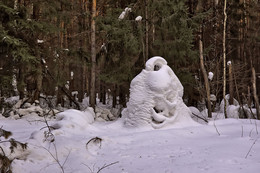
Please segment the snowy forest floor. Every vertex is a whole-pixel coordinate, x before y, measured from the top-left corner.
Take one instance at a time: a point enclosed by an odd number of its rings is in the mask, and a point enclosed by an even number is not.
[[[28,144],[28,149],[22,153],[18,151],[9,154],[17,155],[12,164],[12,169],[14,173],[45,173],[43,172],[54,173],[62,172],[69,173],[95,173],[99,172],[110,173],[183,173],[197,172],[218,173],[257,173],[260,169],[260,121],[256,120],[242,119],[223,119],[211,121],[206,125],[192,126],[191,127],[179,128],[170,127],[162,129],[140,128],[128,128],[124,127],[120,119],[113,122],[96,122],[80,126],[85,124],[70,123],[70,124],[60,119],[59,128],[52,131],[54,142],[47,141],[44,135],[44,131],[48,132],[44,118],[36,116],[25,116],[20,119],[5,118],[0,115],[0,127],[13,133],[11,137],[21,142]],[[49,126],[56,124],[58,120],[52,119],[48,119]],[[6,155],[8,155],[8,143],[1,143],[2,148],[6,147]],[[1,137],[1,141],[6,140]]]

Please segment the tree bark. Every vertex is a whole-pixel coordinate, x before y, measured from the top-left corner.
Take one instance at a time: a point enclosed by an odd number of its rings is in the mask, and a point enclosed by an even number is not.
[[[145,63],[149,58],[148,56],[149,52],[149,32],[148,17],[148,0],[145,0]]]
[[[233,72],[232,63],[230,63],[229,65],[228,63],[229,71],[229,95],[230,93],[229,104],[232,105],[233,105],[234,96],[234,92],[233,77]]]
[[[206,99],[208,110],[208,117],[211,118],[212,118],[211,102],[210,99],[210,88],[208,78],[208,76],[204,66],[203,53],[203,49],[202,34],[202,30],[200,27],[199,43],[199,49],[200,61],[200,65],[204,80],[206,91],[207,99]]]
[[[256,85],[256,75],[254,67],[252,67],[252,79],[253,89],[253,93],[255,104],[256,109],[257,119],[260,120],[260,113],[259,102],[257,94]]]
[[[92,0],[92,8],[91,25],[91,78],[90,95],[90,106],[94,108],[95,108],[96,100],[95,80],[96,75],[96,50],[95,45],[96,47],[95,32],[95,26],[96,8],[96,0]]]
[[[227,107],[226,96],[225,98],[226,94],[226,29],[227,17],[226,8],[227,2],[228,1],[224,0],[224,11],[223,9],[224,14],[223,31],[223,91],[224,107],[224,114],[226,119],[227,117],[227,113],[226,111]]]

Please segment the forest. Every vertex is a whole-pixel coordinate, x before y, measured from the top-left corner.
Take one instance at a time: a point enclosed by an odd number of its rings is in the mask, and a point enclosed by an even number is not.
[[[233,104],[234,98],[240,105],[246,105],[257,110],[254,118],[260,119],[259,107],[260,85],[260,2],[256,0],[172,0],[91,0],[0,0],[0,99],[1,97],[0,108],[6,111],[8,107],[5,103],[5,98],[17,96],[21,99],[26,98],[26,102],[34,103],[36,99],[40,101],[50,99],[55,101],[51,106],[61,105],[62,107],[81,109],[81,101],[88,96],[90,106],[95,107],[96,103],[96,97],[104,104],[108,103],[108,99],[112,99],[112,107],[120,106],[125,107],[129,97],[129,89],[131,80],[144,68],[146,62],[149,58],[157,55],[165,58],[184,86],[184,100],[187,105],[197,107],[204,106],[208,107],[208,117],[215,111],[223,98],[229,93],[229,104]],[[241,118],[249,117],[246,113]]]

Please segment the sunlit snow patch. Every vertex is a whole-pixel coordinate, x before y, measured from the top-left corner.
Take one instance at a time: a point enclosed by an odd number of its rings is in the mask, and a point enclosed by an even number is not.
[[[190,118],[191,112],[189,109],[184,103],[182,99],[183,93],[183,87],[179,80],[172,70],[167,64],[166,59],[157,56],[152,58],[147,61],[145,69],[132,80],[130,87],[130,98],[126,108],[123,110],[122,115],[124,119],[124,124],[127,126],[139,127],[145,125],[150,125],[154,128],[161,128],[167,125],[183,126],[187,126],[197,124]]]

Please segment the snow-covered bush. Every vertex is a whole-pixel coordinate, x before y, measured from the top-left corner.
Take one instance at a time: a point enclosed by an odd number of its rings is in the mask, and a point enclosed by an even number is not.
[[[184,103],[182,99],[183,93],[183,87],[179,80],[172,70],[167,64],[166,60],[161,57],[156,56],[152,58],[147,61],[145,69],[132,80],[130,87],[130,98],[126,108],[123,110],[122,115],[126,126],[131,126],[136,127],[144,125],[150,125],[154,128],[161,128],[167,125],[172,124],[177,124],[181,123],[181,125],[194,124],[196,123],[190,118],[191,112],[189,109]]]

